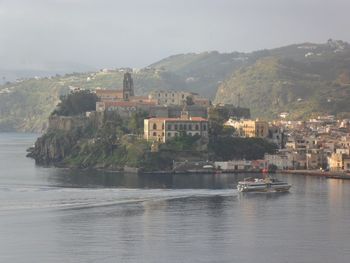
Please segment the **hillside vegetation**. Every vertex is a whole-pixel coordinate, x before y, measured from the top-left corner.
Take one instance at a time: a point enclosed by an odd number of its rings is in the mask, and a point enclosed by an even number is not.
[[[0,131],[43,131],[46,127],[46,121],[49,115],[54,109],[59,100],[60,95],[68,93],[70,88],[75,88],[94,89],[98,87],[105,88],[114,88],[121,89],[124,71],[132,69],[116,69],[114,70],[102,70],[98,72],[80,73],[76,73],[48,78],[36,78],[9,83],[0,86]],[[231,74],[233,70],[243,65],[244,61],[244,54],[237,53],[227,54],[221,54],[217,52],[206,52],[198,54],[186,54],[173,56],[140,70],[134,70],[132,75],[134,82],[136,95],[143,95],[153,90],[167,90],[171,89],[176,90],[186,90],[197,92],[205,97],[214,98],[217,88],[222,81]]]
[[[342,116],[348,116],[350,111],[350,49],[348,44],[341,42],[331,42],[321,45],[307,44],[295,45],[265,52],[265,56],[259,59],[251,65],[245,66],[234,72],[219,88],[214,102],[232,103],[236,104],[240,95],[240,105],[250,107],[252,115],[256,117],[275,118],[282,112],[290,112],[290,118],[305,118],[311,115],[324,114],[332,114]]]
[[[60,96],[67,94],[71,88],[96,89],[97,87],[121,89],[124,71],[120,70],[112,70],[114,71],[101,72],[68,74],[64,76],[57,76],[49,78],[31,79],[10,83],[0,86],[0,131],[13,131],[38,132],[45,130],[48,117],[55,108],[59,101]],[[137,94],[144,94],[153,89],[170,89],[174,87],[183,87],[182,82],[170,73],[151,70],[143,70],[133,76]]]
[[[189,90],[212,99],[217,103],[231,103],[237,105],[240,94],[240,106],[250,107],[253,117],[275,118],[282,112],[286,111],[290,113],[290,118],[308,117],[313,113],[326,113],[347,116],[350,110],[349,102],[350,96],[350,45],[341,41],[330,41],[324,44],[303,43],[270,50],[263,50],[250,53],[228,53],[210,52],[183,54],[171,56],[140,70],[135,70],[132,74],[134,81],[136,95],[143,95],[152,90],[162,89]],[[60,95],[68,93],[70,88],[76,88],[94,89],[98,87],[107,88],[121,88],[124,70],[118,69],[95,72],[70,74],[48,78],[29,79],[6,84],[0,86],[0,131],[43,131],[46,127],[46,120],[59,101]]]

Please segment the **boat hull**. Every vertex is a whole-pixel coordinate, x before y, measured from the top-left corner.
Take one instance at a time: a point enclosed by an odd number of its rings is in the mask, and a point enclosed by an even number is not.
[[[291,187],[292,186],[288,184],[283,182],[270,182],[264,183],[260,181],[259,182],[255,182],[243,181],[244,182],[239,182],[237,186],[238,191],[243,192],[288,192]]]

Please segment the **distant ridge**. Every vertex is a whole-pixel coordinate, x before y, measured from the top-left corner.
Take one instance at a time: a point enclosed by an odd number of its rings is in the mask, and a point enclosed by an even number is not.
[[[347,42],[330,40],[324,44],[318,44],[306,43],[284,47],[272,50],[266,50],[264,55],[259,58],[253,63],[242,67],[233,73],[220,85],[214,102],[237,103],[238,93],[241,99],[241,105],[250,107],[254,117],[276,118],[282,112],[290,112],[290,118],[304,118],[319,114],[332,114],[340,116],[349,116],[350,108],[350,46]]]
[[[347,42],[330,40],[322,44],[306,43],[296,44],[269,50],[262,50],[249,53],[220,53],[216,51],[173,55],[140,70],[124,69],[107,69],[95,72],[66,74],[62,76],[31,78],[0,85],[0,131],[39,131],[45,128],[45,122],[48,116],[58,102],[60,94],[68,92],[70,87],[77,87],[91,89],[98,87],[111,88],[119,88],[122,84],[122,78],[125,70],[132,71],[136,94],[146,94],[152,90],[162,89],[189,90],[210,98],[216,103],[228,103],[237,104],[239,93],[241,106],[250,107],[253,117],[275,118],[283,111],[289,112],[291,118],[305,118],[314,113],[327,113],[342,116],[349,116],[350,106],[350,48]]]

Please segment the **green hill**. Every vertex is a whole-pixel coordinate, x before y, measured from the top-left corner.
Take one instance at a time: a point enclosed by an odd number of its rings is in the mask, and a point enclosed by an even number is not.
[[[348,44],[340,41],[329,41],[328,43],[319,45],[307,43],[268,51],[252,65],[245,66],[234,72],[219,88],[215,100],[217,102],[237,104],[240,97],[240,106],[250,107],[252,115],[256,117],[275,118],[282,112],[290,112],[290,118],[301,118],[308,117],[313,114],[333,114],[341,116],[348,116],[350,111],[350,48]]]
[[[45,129],[45,124],[50,113],[52,112],[59,101],[59,96],[67,93],[70,89],[75,87],[93,90],[98,87],[109,88],[116,88],[121,89],[124,71],[122,70],[112,70],[114,71],[85,73],[68,74],[64,76],[58,76],[50,78],[31,79],[7,84],[0,86],[0,131],[23,131],[28,132],[35,131],[37,132]],[[138,94],[144,94],[153,89],[170,89],[176,87],[180,88],[187,85],[173,74],[152,69],[144,69],[137,73],[133,74],[136,92]]]
[[[69,92],[69,87],[75,87],[89,89],[95,89],[96,87],[111,88],[121,88],[124,70],[122,69],[95,72],[67,74],[67,75],[48,78],[43,78],[29,79],[0,86],[0,131],[40,131],[45,129],[45,123],[49,115],[53,110],[58,102],[59,95]],[[213,98],[221,81],[230,75],[234,69],[239,67],[244,64],[244,59],[243,55],[238,53],[226,54],[221,54],[217,52],[207,52],[198,54],[177,55],[170,57],[143,69],[133,72],[132,76],[134,80],[135,90],[136,94],[141,95],[147,94],[149,91],[162,89],[187,90],[197,92],[206,97]]]
[[[341,115],[346,115],[350,110],[348,101],[350,97],[350,47],[346,42],[329,40],[326,44],[303,43],[270,50],[263,50],[250,53],[229,53],[209,52],[174,55],[133,73],[136,94],[141,95],[146,94],[152,90],[162,89],[189,90],[220,102],[238,104],[238,93],[241,99],[239,105],[251,108],[252,116],[273,118],[283,111],[291,112],[291,117],[305,117],[315,112],[322,112]],[[55,107],[59,100],[59,95],[69,92],[70,87],[93,89],[98,87],[109,88],[121,88],[124,70],[117,69],[94,72],[70,74],[48,78],[34,78],[0,85],[0,131],[40,131],[44,129],[46,120]]]
[[[205,52],[197,54],[194,53],[175,55],[162,60],[154,64],[150,65],[150,67],[167,71],[175,75],[184,82],[186,83],[185,89],[198,93],[209,98],[214,98],[218,87],[224,79],[230,76],[233,71],[249,63],[249,55],[242,53],[235,52],[231,53],[221,53],[214,51],[210,52]]]

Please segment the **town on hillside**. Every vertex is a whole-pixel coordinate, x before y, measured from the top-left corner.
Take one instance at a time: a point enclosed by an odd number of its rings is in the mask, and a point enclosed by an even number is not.
[[[230,137],[243,138],[260,138],[276,145],[277,150],[272,153],[265,153],[263,159],[253,160],[243,159],[225,160],[211,160],[193,161],[183,160],[179,162],[174,162],[174,169],[200,170],[204,167],[221,172],[265,170],[269,171],[278,170],[283,171],[308,170],[320,173],[325,172],[350,172],[350,119],[337,120],[334,116],[321,116],[307,121],[287,120],[288,113],[280,113],[280,119],[269,122],[265,120],[251,119],[249,109],[237,107],[233,105],[213,105],[209,99],[202,97],[198,94],[186,91],[162,90],[151,91],[147,96],[135,96],[133,80],[130,73],[125,73],[122,89],[107,89],[99,88],[94,91],[98,99],[97,99],[95,111],[86,111],[84,117],[73,117],[51,116],[49,122],[49,129],[58,129],[69,130],[82,124],[81,120],[105,113],[115,113],[124,118],[129,118],[136,113],[146,113],[143,122],[143,133],[142,138],[151,143],[151,151],[156,152],[161,144],[165,144],[173,138],[184,136],[195,136],[201,138],[202,142],[206,142],[214,125],[211,120],[213,114],[218,114],[223,129],[227,129]],[[80,90],[72,90],[71,93],[80,92]]]

